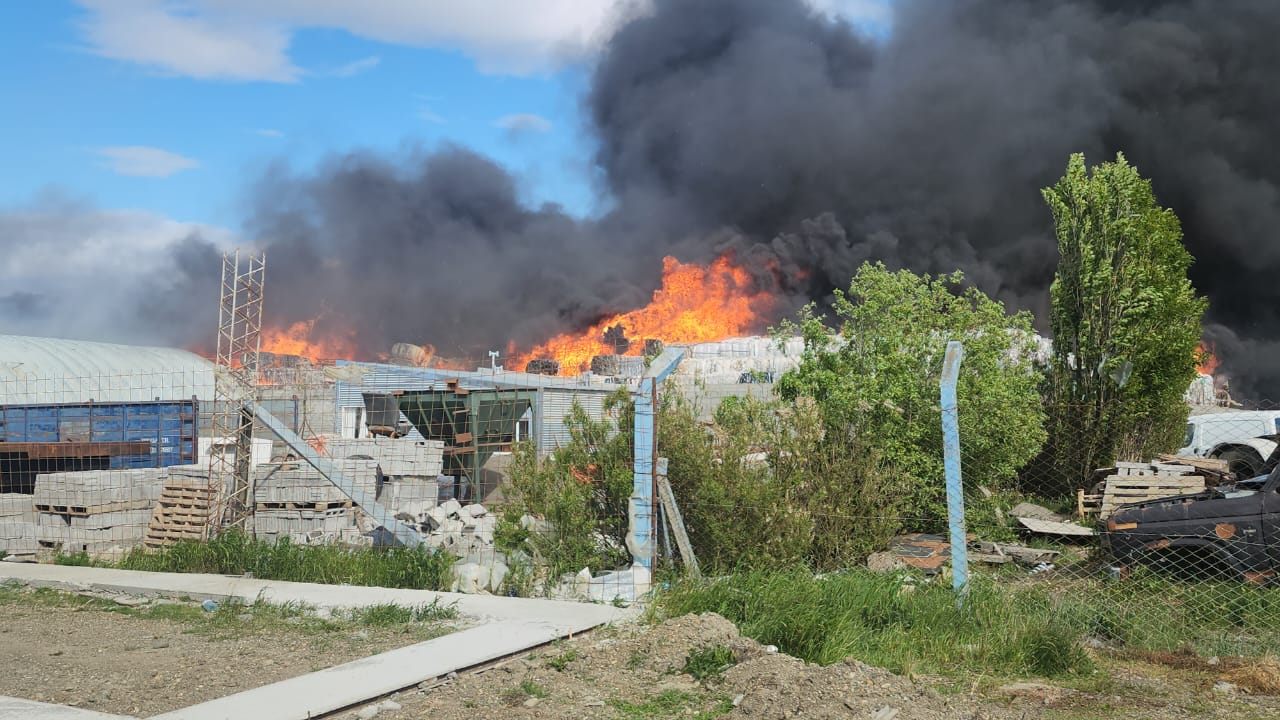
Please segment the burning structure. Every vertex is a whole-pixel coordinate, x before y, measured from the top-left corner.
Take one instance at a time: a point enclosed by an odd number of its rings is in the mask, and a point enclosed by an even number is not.
[[[594,218],[573,217],[554,205],[532,208],[521,202],[518,179],[492,160],[455,145],[391,156],[360,152],[335,155],[310,172],[273,171],[258,187],[247,229],[273,257],[268,346],[293,354],[375,360],[395,342],[434,343],[444,356],[468,359],[466,368],[487,364],[487,351],[502,351],[508,368],[525,369],[528,360],[557,360],[564,375],[606,352],[560,339],[599,336],[611,321],[648,304],[675,262],[708,271],[725,261],[750,282],[743,304],[752,321],[683,341],[697,342],[757,332],[811,300],[823,303],[868,259],[935,274],[960,269],[988,294],[1044,317],[1055,257],[1051,223],[1037,191],[1059,177],[1069,152],[1081,151],[1097,162],[1123,150],[1181,219],[1195,264],[1191,279],[1211,299],[1210,329],[1237,395],[1280,396],[1280,375],[1269,360],[1280,317],[1268,278],[1278,270],[1279,164],[1269,161],[1271,71],[1280,63],[1271,39],[1280,25],[1280,7],[1268,3],[1210,4],[1180,0],[1152,2],[980,0],[893,3],[891,30],[874,38],[797,0],[657,0],[618,27],[593,67],[583,105],[599,188],[610,209]],[[142,316],[169,343],[193,343],[183,331],[213,324],[194,298],[208,297],[210,246],[193,237],[174,256],[179,275],[167,278]],[[641,327],[628,327],[627,341],[662,337]],[[182,310],[159,318],[154,307]]]

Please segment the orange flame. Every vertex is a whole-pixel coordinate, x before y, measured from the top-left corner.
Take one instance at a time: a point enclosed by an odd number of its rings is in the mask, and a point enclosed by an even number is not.
[[[314,331],[316,319],[297,322],[284,329],[274,328],[267,328],[263,330],[261,338],[261,350],[275,354],[299,356],[315,361],[325,359],[354,358],[358,352],[354,340],[349,333],[345,335],[333,331],[322,335]]]
[[[631,344],[624,355],[642,354],[644,339],[660,339],[667,343],[688,343],[711,342],[744,335],[760,327],[772,306],[773,298],[768,292],[753,292],[751,276],[745,269],[735,266],[729,256],[725,254],[708,266],[682,263],[670,256],[665,257],[662,286],[654,291],[651,302],[643,308],[606,318],[582,333],[566,333],[551,339],[523,355],[516,354],[513,370],[522,370],[528,361],[534,359],[556,359],[560,364],[562,374],[575,374],[589,369],[591,359],[596,356],[617,353],[617,347],[605,341],[605,332],[620,325]]]
[[[1208,343],[1201,341],[1197,347],[1197,370],[1200,374],[1209,375],[1214,375],[1220,365],[1220,361],[1215,356],[1216,348],[1212,343]]]

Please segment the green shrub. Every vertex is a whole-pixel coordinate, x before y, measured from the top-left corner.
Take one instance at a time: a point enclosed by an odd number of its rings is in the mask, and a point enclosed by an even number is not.
[[[905,516],[931,519],[939,527],[946,516],[939,384],[947,341],[963,341],[964,357],[957,388],[960,433],[964,447],[964,482],[973,495],[979,485],[994,490],[1012,485],[1019,470],[1038,453],[1046,437],[1044,410],[1039,392],[1041,374],[1033,359],[1037,350],[1029,312],[1008,315],[1004,306],[967,283],[959,272],[937,277],[887,269],[883,264],[866,263],[854,275],[847,292],[837,291],[832,307],[837,325],[830,327],[809,306],[800,314],[799,323],[783,323],[782,334],[801,333],[805,348],[800,366],[784,374],[777,385],[781,397],[793,403],[806,398],[817,405],[829,445],[839,446],[855,440],[894,469]]]
[[[422,547],[369,548],[353,549],[330,545],[295,545],[286,539],[276,543],[255,539],[238,530],[229,530],[206,542],[180,542],[157,551],[134,549],[117,564],[121,568],[134,570],[241,575],[249,574],[257,578],[301,582],[441,590],[449,588],[454,557],[442,551],[435,551]]]
[[[668,474],[698,560],[709,571],[718,572],[743,567],[782,567],[805,564],[822,569],[836,569],[857,562],[886,543],[900,528],[905,503],[899,475],[886,466],[876,453],[851,441],[828,442],[818,408],[812,403],[729,397],[717,408],[711,428],[703,427],[690,403],[676,391],[665,392],[658,416],[659,452],[669,459]]]
[[[628,526],[628,504],[633,485],[632,446],[633,407],[624,389],[606,399],[606,419],[594,421],[576,401],[565,421],[571,441],[547,458],[539,457],[537,449],[526,442],[515,449],[505,491],[508,501],[495,536],[495,544],[502,550],[531,552],[539,566],[546,567],[548,581],[585,568],[614,568],[626,563],[629,557],[624,545]],[[530,532],[519,524],[522,515],[531,515],[550,524],[546,532]]]

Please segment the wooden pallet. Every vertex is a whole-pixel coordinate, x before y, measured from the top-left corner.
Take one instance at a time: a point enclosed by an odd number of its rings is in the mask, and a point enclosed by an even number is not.
[[[152,507],[152,501],[144,499],[131,501],[125,501],[94,505],[64,505],[38,504],[34,505],[35,511],[43,513],[77,516],[84,516],[122,511],[147,509]]]
[[[272,511],[281,510],[307,510],[320,511],[351,508],[354,504],[350,499],[342,500],[307,502],[259,502],[256,506],[258,510]]]
[[[1136,503],[1168,497],[1203,492],[1205,488],[1205,480],[1203,476],[1176,475],[1160,475],[1131,476],[1115,475],[1107,477],[1098,517],[1105,519],[1121,506]]]
[[[1083,489],[1077,489],[1077,507],[1078,517],[1082,519],[1091,514],[1099,514],[1102,508],[1103,494],[1089,494]]]
[[[152,548],[159,548],[184,540],[202,541],[208,538],[209,529],[214,519],[213,515],[217,497],[215,490],[206,484],[187,481],[169,481],[163,486],[159,500],[154,509],[143,544]]]

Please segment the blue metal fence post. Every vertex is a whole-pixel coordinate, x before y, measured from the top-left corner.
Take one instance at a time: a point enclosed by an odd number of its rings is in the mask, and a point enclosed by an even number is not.
[[[947,346],[941,382],[941,399],[944,458],[951,551],[953,587],[957,593],[957,603],[962,605],[966,597],[969,576],[967,557],[967,537],[965,523],[956,388],[959,369],[963,355],[963,345],[957,341],[950,341]]]
[[[656,503],[654,469],[656,458],[655,414],[656,388],[677,366],[684,356],[684,349],[673,348],[666,350],[651,362],[649,368],[642,378],[635,399],[634,426],[633,493],[630,499],[628,547],[633,556],[634,563],[652,571],[652,559],[656,548],[655,513]]]

